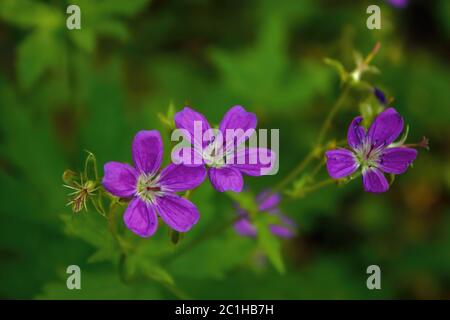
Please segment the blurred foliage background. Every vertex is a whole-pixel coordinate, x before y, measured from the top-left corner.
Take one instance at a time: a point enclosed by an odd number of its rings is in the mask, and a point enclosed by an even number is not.
[[[450,1],[411,1],[405,9],[395,8],[382,1],[251,0],[247,1],[177,0],[68,0],[1,0],[0,7],[0,298],[108,298],[131,299],[195,298],[335,299],[424,298],[450,298],[450,151],[449,147]],[[343,187],[330,186],[310,196],[285,203],[281,209],[298,223],[297,238],[279,243],[286,270],[281,274],[268,261],[254,239],[238,237],[230,227],[195,245],[191,244],[235,215],[230,198],[213,190],[207,182],[191,196],[201,212],[200,222],[175,246],[168,239],[168,228],[161,223],[155,237],[140,239],[122,227],[120,211],[117,216],[123,236],[137,247],[135,254],[124,263],[108,229],[108,222],[94,211],[73,214],[66,205],[66,190],[62,189],[61,173],[67,168],[82,170],[86,149],[94,152],[100,165],[109,160],[130,162],[133,133],[141,129],[165,129],[156,114],[166,112],[171,100],[178,110],[187,104],[204,113],[212,123],[218,123],[226,110],[237,103],[258,114],[259,128],[280,128],[280,170],[279,175],[246,179],[246,185],[257,193],[277,182],[307,154],[326,115],[340,93],[339,76],[322,61],[326,56],[341,61],[348,69],[354,68],[353,50],[367,54],[378,40],[382,46],[373,63],[382,71],[369,80],[385,91],[410,127],[409,141],[416,142],[424,135],[430,138],[431,151],[423,150],[407,174],[398,177],[387,194],[378,195],[364,193],[359,179]],[[330,137],[345,139],[348,122],[359,113],[359,101],[350,99],[335,120]],[[366,29],[366,6],[375,3],[382,7],[382,30]],[[366,268],[373,263],[382,267],[382,291],[366,289]],[[69,291],[66,287],[66,268],[73,263],[82,269],[82,290]],[[80,5],[82,30],[66,30],[67,5]],[[146,275],[129,279],[120,276],[124,267]],[[165,134],[167,163],[170,142]],[[327,177],[324,168],[319,175]]]

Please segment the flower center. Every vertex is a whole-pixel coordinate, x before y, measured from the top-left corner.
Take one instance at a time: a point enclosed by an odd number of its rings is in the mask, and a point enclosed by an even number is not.
[[[163,192],[161,188],[158,183],[158,177],[150,176],[152,175],[141,174],[138,179],[136,190],[136,195],[140,197],[144,202],[150,203],[154,202],[155,196],[162,196]]]
[[[375,167],[378,167],[381,155],[383,148],[383,146],[376,147],[366,140],[355,150],[357,160],[361,167],[364,169]]]
[[[212,143],[207,146],[207,147],[203,149],[202,154],[202,156],[206,164],[210,167],[219,168],[224,166],[225,164],[225,156],[223,152],[223,149],[218,146],[213,142]]]

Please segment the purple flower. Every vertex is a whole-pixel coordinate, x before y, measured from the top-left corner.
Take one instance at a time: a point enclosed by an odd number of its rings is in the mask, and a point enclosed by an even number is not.
[[[204,167],[189,167],[181,165],[170,164],[158,173],[163,158],[163,145],[159,131],[140,131],[135,135],[132,145],[132,155],[135,167],[119,162],[109,162],[105,164],[103,182],[105,189],[115,196],[123,198],[132,198],[124,214],[124,222],[129,229],[141,237],[150,237],[156,230],[158,221],[157,214],[168,225],[176,231],[186,232],[199,220],[199,213],[196,207],[189,201],[174,193],[195,188],[202,183],[206,175]]]
[[[278,207],[280,200],[280,194],[272,193],[265,191],[256,196],[256,200],[260,212],[277,216],[280,222],[279,224],[271,224],[269,227],[271,232],[275,235],[282,238],[292,238],[295,234],[294,229],[296,225],[291,219],[281,213]],[[234,225],[235,231],[243,236],[255,237],[257,233],[257,229],[250,221],[248,212],[237,205],[236,206],[237,214],[241,217]]]
[[[192,146],[183,149],[181,153],[191,154],[193,159],[200,158],[199,165],[205,165],[209,168],[208,175],[213,187],[220,192],[228,191],[241,192],[244,184],[243,175],[258,176],[262,175],[264,170],[269,171],[274,161],[275,154],[271,149],[254,147],[242,147],[255,130],[257,122],[256,114],[247,112],[242,106],[233,106],[223,117],[218,129],[212,129],[204,115],[188,107],[175,114],[174,120],[177,128],[185,130],[187,138]],[[192,162],[182,164],[192,166]],[[234,135],[229,135],[230,131]],[[174,153],[171,158],[174,159]]]
[[[387,0],[388,3],[394,7],[400,8],[404,8],[408,5],[409,1],[410,0]]]
[[[388,190],[389,185],[383,173],[399,174],[404,173],[417,156],[417,150],[393,144],[394,140],[399,136],[403,129],[404,124],[403,119],[394,108],[388,108],[382,112],[377,116],[367,132],[360,124],[363,118],[359,116],[353,119],[348,130],[348,143],[352,151],[342,148],[335,150],[330,150],[325,153],[327,161],[327,169],[330,176],[336,179],[352,175],[360,166],[362,170],[364,190],[368,192],[380,193]]]

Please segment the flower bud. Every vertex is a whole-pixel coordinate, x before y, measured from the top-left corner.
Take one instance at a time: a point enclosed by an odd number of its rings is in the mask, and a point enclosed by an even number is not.
[[[68,169],[66,170],[65,170],[62,176],[62,179],[66,184],[71,185],[73,181],[77,178],[78,174],[73,171],[69,169]]]
[[[86,182],[84,186],[87,192],[90,193],[94,192],[96,190],[97,186],[96,182],[95,182],[91,180],[90,180]]]

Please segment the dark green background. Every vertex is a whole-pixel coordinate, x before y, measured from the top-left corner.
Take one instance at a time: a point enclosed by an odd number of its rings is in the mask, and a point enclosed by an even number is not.
[[[68,31],[65,26],[67,2],[61,1],[1,0],[0,8],[0,298],[92,298],[149,299],[172,298],[364,298],[450,298],[450,223],[449,208],[450,166],[449,161],[450,1],[412,1],[406,9],[395,9],[380,1],[321,1],[311,0],[267,1],[147,0],[68,1],[80,5],[82,14],[82,30]],[[329,186],[307,197],[283,204],[283,211],[298,222],[298,237],[281,243],[286,272],[281,274],[269,263],[253,239],[240,238],[230,228],[189,249],[189,242],[234,216],[230,198],[215,192],[207,182],[191,197],[201,212],[201,221],[174,247],[167,238],[168,228],[162,224],[153,238],[142,240],[123,229],[123,236],[142,247],[136,263],[148,276],[128,284],[119,277],[119,255],[108,231],[106,221],[94,211],[73,214],[66,206],[66,190],[62,188],[61,173],[67,168],[82,170],[85,148],[95,153],[100,165],[109,160],[131,161],[130,145],[135,132],[141,129],[164,129],[157,115],[166,111],[171,100],[178,110],[187,104],[202,112],[216,125],[231,105],[240,104],[258,115],[259,128],[280,128],[280,173],[276,176],[246,179],[246,185],[256,192],[275,184],[305,156],[316,138],[321,124],[340,92],[338,75],[322,61],[326,57],[341,60],[348,69],[353,68],[353,50],[368,53],[378,40],[382,47],[374,62],[382,73],[366,78],[385,91],[410,127],[409,141],[416,142],[424,135],[430,138],[431,151],[421,150],[413,168],[396,180],[387,194],[377,195],[364,193],[359,180],[342,187]],[[359,101],[356,96],[346,104],[335,120],[329,138],[345,139],[348,122],[359,113]],[[71,264],[80,265],[82,272],[82,291],[70,291],[65,288],[66,267]],[[380,265],[382,273],[382,290],[372,292],[366,288],[366,267],[372,264]],[[382,30],[366,29],[366,7],[376,2],[382,7]],[[165,161],[168,162],[168,136],[164,135],[166,147]],[[170,252],[168,260],[158,258],[166,252]],[[319,177],[327,177],[323,168]]]

